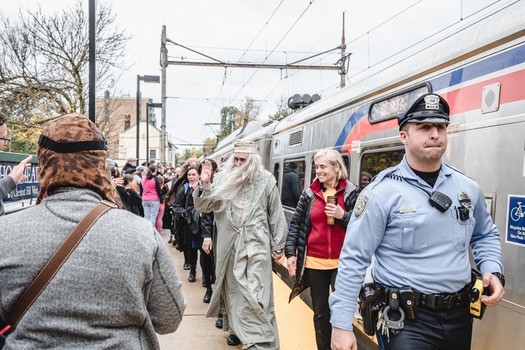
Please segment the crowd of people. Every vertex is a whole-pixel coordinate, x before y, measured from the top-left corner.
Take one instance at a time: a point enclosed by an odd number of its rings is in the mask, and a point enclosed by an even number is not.
[[[361,313],[372,323],[381,349],[471,349],[472,318],[467,307],[473,282],[468,248],[471,247],[483,286],[492,292],[479,298],[484,305],[494,306],[504,297],[504,280],[499,234],[488,212],[479,185],[440,159],[446,149],[450,107],[440,95],[428,94],[418,98],[410,108],[398,118],[400,138],[406,153],[401,163],[374,176],[362,171],[358,186],[351,183],[340,152],[330,149],[319,150],[313,157],[316,177],[304,190],[293,163],[286,168],[282,203],[275,177],[263,167],[255,142],[237,140],[231,157],[218,167],[214,160],[190,158],[178,168],[168,168],[152,161],[137,166],[137,158],[130,158],[120,172],[114,161],[105,160],[106,147],[103,135],[86,117],[72,113],[44,125],[38,149],[40,192],[35,207],[0,219],[0,276],[0,319],[9,324],[9,312],[64,237],[95,204],[103,200],[127,210],[111,210],[94,223],[89,233],[36,302],[6,338],[5,349],[47,347],[136,348],[159,348],[154,333],[175,332],[183,316],[185,305],[180,282],[159,232],[169,228],[171,247],[182,252],[188,282],[194,283],[199,270],[206,290],[202,301],[209,304],[206,316],[216,318],[216,326],[229,333],[226,343],[249,349],[279,349],[279,335],[275,314],[271,262],[285,256],[289,276],[296,276],[289,301],[309,288],[317,349],[358,350],[352,324],[367,270],[372,263],[369,300],[377,313]],[[28,158],[12,171],[10,178],[0,180],[0,187],[12,188],[21,181]],[[291,222],[287,225],[282,204],[296,209]],[[0,141],[7,142],[7,130],[0,118]]]

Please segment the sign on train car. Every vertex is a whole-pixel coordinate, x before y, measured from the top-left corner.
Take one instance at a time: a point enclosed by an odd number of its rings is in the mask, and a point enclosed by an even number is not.
[[[507,215],[506,236],[506,243],[514,244],[524,246],[525,244],[525,196],[521,195],[512,195],[512,194],[508,196]]]
[[[31,166],[25,169],[24,174],[28,177],[25,181],[17,185],[16,189],[7,194],[7,195],[3,200],[5,212],[7,214],[20,210],[35,204],[36,198],[40,189],[38,181],[37,170],[38,172],[38,162],[35,155],[31,161]],[[28,156],[27,154],[0,152],[0,178],[3,178],[8,175],[17,164]]]

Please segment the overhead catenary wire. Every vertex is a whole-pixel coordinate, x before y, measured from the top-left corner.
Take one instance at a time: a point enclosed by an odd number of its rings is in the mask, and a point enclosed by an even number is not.
[[[214,116],[213,111],[218,103],[221,101],[229,101],[231,103],[235,101],[243,101],[237,97],[250,82],[258,70],[247,79],[242,88],[231,98],[227,99],[220,96],[227,85],[227,79],[230,75],[232,70],[225,70],[221,80],[220,90],[215,99],[216,101],[213,106],[207,119],[209,121]],[[393,14],[387,19],[367,30],[362,34],[355,37],[351,37],[350,40],[346,40],[346,44],[352,44],[359,39],[368,35],[373,31],[398,17],[403,13],[406,12],[415,6],[423,2],[423,0],[419,0],[408,5],[400,11]],[[370,68],[390,59],[408,48],[411,48],[418,45],[446,29],[447,28],[440,30],[410,46],[406,47],[387,57],[379,61],[375,60],[374,64],[360,71],[356,74],[349,75],[346,77],[347,81]],[[268,102],[269,97],[279,84],[286,80],[290,81],[290,78],[302,71],[295,71],[289,75],[286,69],[282,69],[279,81],[273,89],[266,95],[264,99],[258,101]],[[250,48],[257,39],[254,39],[248,48],[243,50],[241,57],[242,60],[249,51],[255,51]],[[329,85],[324,87],[323,91],[328,91],[332,89],[335,89],[338,84]],[[275,50],[279,44],[277,44],[272,51],[268,54],[264,60],[265,61],[272,55],[279,51]],[[257,35],[260,36],[264,29],[264,25]],[[213,98],[207,98],[206,101],[213,101]],[[282,38],[279,42],[282,42]]]
[[[273,53],[281,43],[304,15],[308,10],[314,2],[316,0],[310,0],[309,4],[308,5],[305,9],[295,21],[288,30],[282,37],[267,56],[266,57],[263,62],[263,63],[267,61],[267,60]],[[236,93],[232,99],[234,99],[241,93],[244,88],[251,80],[259,70],[259,68],[257,68],[243,85],[240,90]]]
[[[279,3],[263,26],[261,28],[255,37],[249,45],[244,51],[239,60],[240,62],[242,59],[251,48],[260,35],[271,20],[282,4],[283,4],[284,0],[280,0],[282,1]],[[210,110],[206,123],[208,123],[215,108],[217,99],[222,93],[227,77],[229,76],[231,72],[227,73],[227,69],[225,66],[225,70],[222,81],[221,86],[217,95],[217,97],[213,104],[213,106]]]

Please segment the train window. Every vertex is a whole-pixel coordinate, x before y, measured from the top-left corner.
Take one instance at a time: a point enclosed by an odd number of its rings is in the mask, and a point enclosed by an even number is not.
[[[283,179],[281,196],[282,205],[295,208],[298,202],[300,196],[304,188],[305,168],[306,164],[304,160],[294,160],[292,161],[285,161],[283,171]]]
[[[398,149],[396,150],[392,150],[366,153],[362,156],[360,170],[361,168],[360,181],[360,188],[364,188],[379,172],[389,167],[397,165],[402,159],[404,154],[404,149]]]

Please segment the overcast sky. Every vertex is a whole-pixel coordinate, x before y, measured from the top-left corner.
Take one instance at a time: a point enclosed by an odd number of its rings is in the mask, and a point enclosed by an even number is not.
[[[160,75],[159,57],[162,25],[166,25],[168,39],[221,61],[278,64],[291,63],[334,48],[341,44],[342,26],[342,14],[345,13],[345,37],[351,57],[347,85],[360,76],[369,66],[374,67],[397,52],[497,1],[493,0],[288,0],[152,0],[148,1],[104,0],[111,4],[121,28],[133,37],[127,47],[126,62],[132,67],[122,74],[117,86],[118,94],[136,97],[136,75]],[[287,99],[294,94],[317,93],[324,97],[337,93],[340,79],[336,71],[327,71],[255,69],[225,69],[221,67],[195,67],[170,65],[167,69],[167,131],[172,142],[177,144],[190,143],[198,144],[218,130],[217,126],[207,127],[204,123],[216,123],[220,121],[220,109],[227,105],[240,106],[246,97],[252,97],[261,107],[260,120],[276,112],[278,101],[282,98]],[[0,13],[15,17],[19,8],[32,8],[40,4],[46,11],[53,11],[77,0],[0,0]],[[179,46],[168,44],[168,59],[198,61],[206,59]],[[141,82],[141,95],[161,103],[161,85]],[[340,58],[340,50],[301,62],[301,64],[332,65]],[[158,124],[160,128],[160,110],[156,110]],[[83,0],[87,10],[88,0]]]

